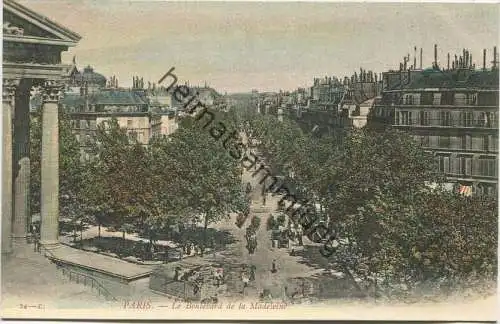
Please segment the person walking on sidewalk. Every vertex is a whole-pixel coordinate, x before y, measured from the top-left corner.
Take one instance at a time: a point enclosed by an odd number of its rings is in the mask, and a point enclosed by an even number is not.
[[[277,260],[273,259],[271,267],[271,273],[277,273],[278,270],[276,265],[276,261]]]
[[[243,270],[241,274],[241,278],[243,285],[242,292],[243,296],[245,294],[245,290],[249,285],[249,277],[246,270]]]
[[[34,252],[36,252],[40,253],[41,248],[40,247],[40,236],[38,228],[37,228],[34,234]]]
[[[251,265],[250,268],[250,275],[249,280],[251,281],[255,281],[256,275],[255,277],[256,273],[256,267],[255,265]]]

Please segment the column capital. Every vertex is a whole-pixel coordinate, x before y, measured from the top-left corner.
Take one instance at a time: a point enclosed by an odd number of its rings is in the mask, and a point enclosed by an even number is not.
[[[11,102],[13,99],[20,83],[20,79],[8,79],[2,78],[3,83],[2,87],[3,93],[3,101],[6,102]]]
[[[56,102],[60,100],[62,98],[65,85],[66,84],[62,81],[46,80],[41,86],[40,90],[41,90],[44,102]]]

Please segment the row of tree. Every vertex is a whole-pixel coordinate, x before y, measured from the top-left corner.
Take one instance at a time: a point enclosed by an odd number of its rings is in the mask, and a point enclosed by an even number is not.
[[[197,121],[189,117],[183,119],[178,130],[170,137],[154,137],[148,145],[143,145],[119,126],[115,118],[98,125],[90,145],[91,161],[81,161],[80,146],[70,128],[68,116],[61,110],[60,115],[60,196],[61,216],[82,222],[88,222],[114,228],[123,232],[137,232],[153,241],[173,225],[191,223],[202,223],[204,228],[202,242],[199,242],[203,250],[207,243],[206,230],[209,224],[217,222],[235,212],[246,210],[248,202],[241,184],[241,167],[238,162],[231,158],[221,144],[199,125]],[[31,176],[32,206],[33,212],[39,211],[41,130],[40,116],[34,115],[31,125]],[[225,118],[224,113],[220,113],[220,118]]]
[[[464,197],[444,189],[442,176],[436,173],[437,168],[433,156],[425,152],[405,133],[393,130],[378,132],[367,129],[350,131],[342,141],[329,137],[317,138],[304,133],[293,121],[285,120],[280,124],[273,116],[256,115],[244,129],[258,143],[258,148],[273,169],[288,178],[289,185],[299,188],[303,197],[321,206],[321,219],[327,223],[329,230],[338,236],[336,251],[328,258],[332,266],[339,268],[349,275],[363,279],[366,287],[378,287],[377,292],[408,292],[416,290],[441,289],[445,286],[465,285],[496,277],[497,261],[497,200],[491,197]]]

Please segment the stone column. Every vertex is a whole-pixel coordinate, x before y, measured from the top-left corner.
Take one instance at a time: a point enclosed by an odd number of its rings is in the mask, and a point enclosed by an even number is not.
[[[2,152],[2,225],[2,236],[1,240],[2,244],[2,253],[12,253],[12,168],[12,119],[14,99],[15,92],[18,84],[18,80],[3,79],[3,93],[2,116],[2,143],[3,147]]]
[[[58,107],[58,101],[63,87],[58,82],[50,81],[46,81],[42,88],[43,94],[42,131],[41,173],[41,244],[49,249],[57,247],[59,244],[58,236],[59,218],[59,142]]]
[[[30,210],[29,206],[30,198],[30,158],[29,154],[30,132],[30,117],[29,110],[30,96],[31,80],[23,80],[20,85],[16,94],[15,104],[14,133],[14,158],[13,162],[14,172],[14,207],[13,230],[13,235],[14,243],[21,243],[26,240],[28,221],[30,217]]]

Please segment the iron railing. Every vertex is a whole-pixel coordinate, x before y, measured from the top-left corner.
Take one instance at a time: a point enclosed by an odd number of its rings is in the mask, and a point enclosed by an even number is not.
[[[56,264],[56,267],[61,270],[63,275],[68,276],[69,280],[77,283],[78,284],[83,283],[84,286],[89,286],[93,289],[97,290],[99,296],[103,295],[106,300],[118,301],[118,299],[111,294],[97,279],[89,275],[74,271],[68,268],[59,262],[56,261],[57,259],[51,251],[42,245],[41,245],[49,259]]]

